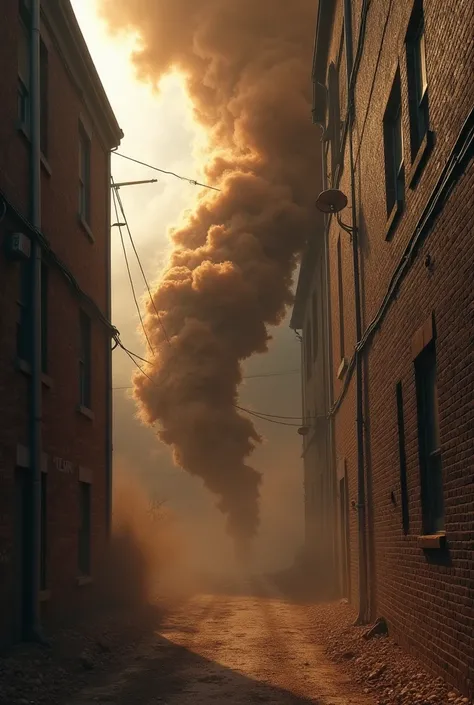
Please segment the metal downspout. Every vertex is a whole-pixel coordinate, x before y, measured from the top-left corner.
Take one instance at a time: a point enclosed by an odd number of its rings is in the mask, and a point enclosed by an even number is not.
[[[106,338],[106,453],[106,537],[108,541],[111,537],[112,525],[112,504],[113,484],[112,480],[113,472],[113,435],[112,368],[112,355],[111,340],[107,333]],[[111,307],[111,213],[110,196],[107,211],[107,272],[106,277],[107,293],[106,312],[107,318],[110,322],[112,316]],[[107,174],[107,193],[110,194],[111,174],[111,155],[109,151],[108,155]]]
[[[363,385],[363,370],[361,353],[357,352],[356,357],[356,424],[357,446],[357,467],[358,487],[357,498],[359,545],[359,611],[357,622],[361,624],[368,622],[368,606],[367,583],[368,579],[367,554],[365,472],[364,450]],[[356,338],[357,342],[361,341],[362,331],[359,255],[354,168],[353,141],[354,104],[352,75],[353,63],[352,11],[351,0],[344,0],[344,24],[346,51],[347,96],[348,104],[349,134],[349,156],[352,224],[351,222],[354,283]]]
[[[29,638],[42,641],[41,632],[40,593],[41,549],[41,491],[42,437],[42,352],[41,337],[42,333],[41,310],[41,266],[42,258],[41,247],[36,238],[32,238],[31,249],[31,301],[31,359],[30,402],[30,469],[31,491],[30,543],[31,549],[29,608],[27,619]],[[40,0],[31,0],[30,55],[30,142],[31,146],[30,159],[30,221],[35,228],[41,229],[41,144],[40,65]]]

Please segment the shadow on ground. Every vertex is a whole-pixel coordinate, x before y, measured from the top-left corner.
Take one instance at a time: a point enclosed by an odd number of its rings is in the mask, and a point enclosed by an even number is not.
[[[117,674],[106,683],[82,693],[80,697],[66,703],[69,705],[90,705],[97,702],[118,705],[158,705],[210,705],[214,703],[221,705],[251,705],[259,703],[271,703],[275,705],[293,705],[316,704],[320,701],[299,696],[289,691],[264,682],[255,680],[234,670],[207,659],[160,636],[156,638],[148,653],[136,655],[133,663],[121,673]]]

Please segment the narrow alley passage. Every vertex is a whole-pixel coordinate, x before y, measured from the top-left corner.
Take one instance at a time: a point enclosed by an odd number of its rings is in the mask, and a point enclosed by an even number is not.
[[[263,702],[278,705],[296,705],[316,702],[322,705],[373,705],[369,697],[361,694],[340,669],[325,659],[322,644],[315,643],[314,636],[317,632],[310,623],[310,610],[301,605],[293,604],[258,587],[249,585],[247,589],[231,595],[204,595],[192,598],[174,609],[155,633],[140,644],[130,663],[119,673],[109,677],[106,683],[96,684],[68,701],[67,705],[91,705],[98,702],[115,703],[119,705],[204,705],[211,703],[230,705],[249,705]]]

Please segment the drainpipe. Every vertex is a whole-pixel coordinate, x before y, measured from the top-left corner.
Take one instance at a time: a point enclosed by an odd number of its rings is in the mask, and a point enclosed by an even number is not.
[[[368,577],[367,554],[366,517],[365,467],[364,456],[363,381],[363,369],[361,352],[356,352],[356,417],[357,439],[357,466],[358,488],[357,499],[359,546],[359,611],[357,623],[362,624],[368,622]],[[346,62],[349,132],[349,148],[351,203],[351,211],[352,221],[351,226],[354,284],[356,339],[358,343],[361,339],[362,333],[359,255],[354,168],[353,140],[354,102],[352,78],[353,60],[352,15],[351,0],[344,0],[344,24],[346,51]]]
[[[41,522],[41,475],[42,453],[42,373],[41,334],[42,330],[41,317],[41,248],[36,238],[32,238],[30,270],[31,280],[31,358],[30,409],[30,463],[31,509],[30,535],[29,539],[31,550],[29,605],[27,618],[29,638],[42,641],[41,630],[40,598]],[[30,221],[35,228],[41,229],[41,160],[40,99],[40,0],[31,0],[30,55],[30,140],[31,144],[30,163]]]
[[[107,334],[105,343],[106,345],[106,537],[108,541],[111,537],[112,523],[112,469],[113,457],[112,400],[112,351],[110,338]],[[109,199],[107,213],[107,265],[106,284],[107,288],[106,293],[106,314],[109,321],[111,320],[111,217],[110,197]],[[108,156],[107,172],[106,179],[107,193],[110,193],[111,175],[111,156],[109,151]]]

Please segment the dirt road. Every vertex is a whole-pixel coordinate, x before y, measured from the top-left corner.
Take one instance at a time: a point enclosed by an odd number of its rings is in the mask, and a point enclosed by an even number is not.
[[[325,660],[322,645],[317,643],[317,625],[311,624],[311,610],[268,593],[255,597],[255,589],[250,589],[230,596],[202,595],[181,603],[170,613],[157,631],[139,645],[130,662],[121,672],[108,677],[107,682],[92,686],[68,701],[67,705],[91,705],[98,702],[122,705],[248,705],[272,702],[276,705],[302,705],[307,702],[323,705],[372,705],[373,701],[351,684],[340,669]]]

